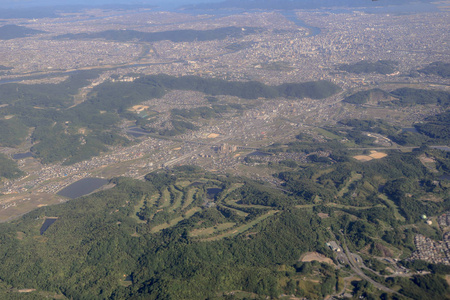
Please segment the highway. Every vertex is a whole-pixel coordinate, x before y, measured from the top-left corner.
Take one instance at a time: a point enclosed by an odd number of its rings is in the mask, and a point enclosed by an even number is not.
[[[384,292],[389,293],[400,295],[395,291],[377,282],[369,277],[363,272],[359,266],[359,264],[363,265],[361,258],[359,258],[360,262],[356,261],[355,258],[360,256],[354,254],[350,252],[346,244],[345,237],[343,233],[341,235],[343,238],[344,243],[342,243],[342,247],[344,250],[344,252],[341,257],[345,258],[345,260],[349,265],[354,272],[363,279],[369,282],[373,285],[378,289]]]

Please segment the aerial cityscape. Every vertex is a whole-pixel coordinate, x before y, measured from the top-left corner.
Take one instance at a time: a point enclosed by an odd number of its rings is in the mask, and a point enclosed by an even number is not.
[[[366,1],[347,0],[333,6],[326,1],[267,1],[255,8],[255,1],[228,1],[170,1],[170,9],[152,0],[146,5],[109,5],[37,6],[2,4],[5,12],[0,15],[0,244],[0,299],[450,299],[450,1]]]

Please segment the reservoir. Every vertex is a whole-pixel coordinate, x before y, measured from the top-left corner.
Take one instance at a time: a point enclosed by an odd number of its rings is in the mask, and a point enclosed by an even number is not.
[[[105,179],[99,178],[84,178],[68,186],[57,193],[58,195],[66,197],[73,199],[89,194],[107,184],[109,181]]]
[[[40,231],[40,235],[44,235],[43,234],[55,221],[59,218],[47,218],[44,222],[42,226],[41,227]]]

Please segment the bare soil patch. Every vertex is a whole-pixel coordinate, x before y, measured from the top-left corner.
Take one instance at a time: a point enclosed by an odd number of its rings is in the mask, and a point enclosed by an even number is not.
[[[325,213],[318,213],[318,216],[323,219],[325,218],[329,218],[329,215]]]
[[[380,159],[385,157],[388,156],[386,153],[374,151],[371,151],[371,154],[369,156],[374,159]]]
[[[315,261],[322,262],[335,266],[334,262],[329,258],[317,252],[307,252],[309,253],[305,253],[301,259],[302,262],[308,262]]]
[[[388,154],[381,152],[375,151],[371,151],[371,154],[367,155],[359,155],[352,157],[360,161],[369,161],[373,159],[380,159],[385,157],[389,155]]]
[[[359,155],[352,157],[356,159],[359,161],[369,161],[373,159],[372,157],[365,155]]]
[[[134,106],[128,110],[135,112],[140,112],[149,108],[149,106],[143,105],[136,105]]]

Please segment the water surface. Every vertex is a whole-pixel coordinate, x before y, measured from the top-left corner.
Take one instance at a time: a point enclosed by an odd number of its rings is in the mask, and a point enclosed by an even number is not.
[[[16,160],[32,157],[32,153],[31,152],[27,152],[25,153],[18,153],[13,155],[13,159],[17,159]]]
[[[107,184],[109,181],[105,179],[99,178],[84,178],[68,186],[57,193],[58,195],[66,197],[73,199],[89,194],[103,186]]]
[[[41,225],[40,234],[43,235],[46,230],[58,219],[56,218],[47,218],[44,222],[42,226]]]

